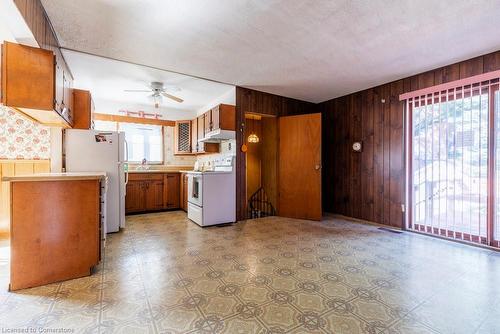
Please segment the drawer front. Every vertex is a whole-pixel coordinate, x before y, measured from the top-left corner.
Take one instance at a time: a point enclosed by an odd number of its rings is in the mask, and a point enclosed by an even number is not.
[[[136,173],[130,172],[129,175],[129,180],[133,181],[140,180],[156,180],[160,181],[164,179],[163,178],[164,173]]]
[[[203,209],[191,203],[188,203],[188,218],[197,224],[201,226],[203,225]]]

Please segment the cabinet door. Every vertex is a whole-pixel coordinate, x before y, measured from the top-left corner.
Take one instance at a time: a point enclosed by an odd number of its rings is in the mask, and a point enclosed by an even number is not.
[[[188,154],[192,152],[191,145],[191,121],[176,121],[174,135],[174,146],[175,144],[174,154]]]
[[[179,173],[169,173],[165,175],[166,181],[166,208],[171,209],[175,209],[180,207],[180,200],[179,196],[180,192],[180,177]]]
[[[163,208],[163,189],[164,185],[163,181],[145,181],[145,211],[155,210],[159,210]]]
[[[91,97],[90,92],[85,90],[73,89],[73,129],[91,129],[92,109],[92,101]]]
[[[1,97],[1,101],[5,106],[43,110],[52,110],[54,107],[54,69],[55,63],[54,54],[50,51],[8,42],[3,42],[2,47],[1,75],[2,81],[1,88],[2,92]]]
[[[59,112],[64,119],[70,124],[73,125],[73,116],[72,112],[73,106],[72,81],[71,76],[68,71],[68,70],[63,68],[62,75],[62,86],[61,91],[62,95],[62,99]]]
[[[215,106],[217,107],[212,108],[211,113],[211,129],[214,130],[219,129],[220,127],[220,110],[219,106]]]
[[[197,143],[198,135],[198,123],[197,119],[195,119],[191,121],[191,152],[193,153],[197,153],[198,151],[198,141]]]
[[[203,153],[204,151],[204,144],[203,142],[199,142],[199,140],[205,137],[205,131],[204,133],[205,125],[205,115],[202,115],[197,118],[198,123],[197,126],[198,139],[198,148],[197,152],[199,153]]]
[[[236,129],[236,113],[235,106],[223,104],[221,104],[217,107],[217,111],[218,117],[217,124],[218,128],[225,130],[230,130],[235,131]]]
[[[204,113],[204,134],[206,134],[211,131],[212,131],[213,127],[211,115],[211,111],[207,111],[209,112]]]
[[[144,209],[145,198],[144,195],[144,183],[141,181],[129,181],[127,185],[126,194],[125,204],[126,208],[126,213],[130,213],[143,211]]]
[[[54,92],[55,90],[54,109],[60,114],[61,114],[64,97],[64,69],[61,63],[57,62],[55,65],[55,87]]]

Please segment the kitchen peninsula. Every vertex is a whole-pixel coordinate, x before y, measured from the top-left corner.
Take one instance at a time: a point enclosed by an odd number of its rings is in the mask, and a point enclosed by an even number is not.
[[[17,290],[90,275],[93,267],[99,263],[101,255],[101,194],[106,177],[106,173],[46,173],[22,176],[3,177],[2,181],[10,181],[11,215],[10,225],[11,247],[10,290]]]

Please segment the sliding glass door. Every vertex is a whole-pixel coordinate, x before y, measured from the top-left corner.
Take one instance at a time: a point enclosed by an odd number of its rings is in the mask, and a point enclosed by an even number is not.
[[[494,176],[493,199],[494,210],[491,235],[492,235],[492,244],[498,248],[500,245],[500,93],[498,85],[493,85],[491,91],[491,95],[490,101],[493,101],[494,119],[495,124],[494,131],[494,140],[495,144],[494,157]]]
[[[409,188],[411,192],[409,196],[411,206],[408,228],[418,231],[478,243],[495,245],[494,241],[500,239],[500,114],[498,86],[489,82],[443,90],[421,96],[413,97],[407,101],[411,128]]]

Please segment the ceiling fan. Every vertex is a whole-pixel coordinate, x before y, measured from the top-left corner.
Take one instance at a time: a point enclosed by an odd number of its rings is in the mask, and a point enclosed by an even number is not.
[[[184,100],[180,98],[169,93],[168,92],[176,91],[174,92],[180,91],[180,88],[173,86],[166,86],[161,82],[151,82],[149,86],[151,88],[147,90],[123,90],[126,92],[149,92],[153,93],[149,96],[154,99],[155,108],[159,108],[159,105],[163,96],[179,103],[182,103]]]

